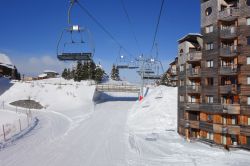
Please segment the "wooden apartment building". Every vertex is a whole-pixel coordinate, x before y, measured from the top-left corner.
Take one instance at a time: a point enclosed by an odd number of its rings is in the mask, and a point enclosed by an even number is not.
[[[178,61],[178,132],[189,139],[198,139],[212,143],[221,145],[225,145],[235,147],[250,148],[250,0],[201,0],[201,35],[197,34],[190,34],[179,40]]]

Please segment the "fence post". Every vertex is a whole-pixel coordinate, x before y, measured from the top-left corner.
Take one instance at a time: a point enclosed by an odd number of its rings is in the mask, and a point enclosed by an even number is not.
[[[4,125],[2,125],[3,132],[4,140],[5,142],[6,140],[6,138]]]
[[[20,118],[19,120],[19,125],[20,133],[22,131],[21,122]]]
[[[29,126],[29,118],[28,114],[26,114],[28,126]]]

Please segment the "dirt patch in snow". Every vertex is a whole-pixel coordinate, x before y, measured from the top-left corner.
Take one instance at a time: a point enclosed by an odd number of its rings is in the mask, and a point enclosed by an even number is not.
[[[33,109],[40,109],[44,108],[40,103],[33,100],[20,100],[10,103],[11,105],[24,108]]]

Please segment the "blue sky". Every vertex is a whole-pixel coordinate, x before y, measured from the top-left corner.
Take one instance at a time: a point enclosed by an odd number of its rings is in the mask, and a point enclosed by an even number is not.
[[[67,25],[67,9],[69,4],[68,0],[27,0],[23,1],[17,0],[1,0],[0,11],[0,52],[6,53],[16,65],[21,72],[30,75],[35,75],[41,72],[45,69],[53,69],[61,72],[62,68],[71,64],[58,62],[56,58],[56,46],[61,32]],[[157,42],[159,46],[159,57],[166,67],[171,60],[176,56],[177,48],[177,40],[186,34],[200,31],[200,1],[196,0],[165,0],[165,3],[157,38]],[[100,21],[125,48],[134,55],[138,56],[140,52],[137,47],[132,34],[131,29],[123,11],[120,0],[80,0],[83,5]],[[157,19],[161,2],[161,0],[124,0],[127,9],[131,19],[133,27],[139,42],[140,49],[144,55],[149,55],[152,44]],[[86,27],[92,32],[96,50],[94,59],[97,63],[99,60],[109,74],[111,66],[116,60],[119,50],[119,46],[108,37],[86,14],[82,12],[76,5],[72,12],[72,22]],[[125,71],[121,74],[123,78],[130,79],[134,76],[135,71]]]

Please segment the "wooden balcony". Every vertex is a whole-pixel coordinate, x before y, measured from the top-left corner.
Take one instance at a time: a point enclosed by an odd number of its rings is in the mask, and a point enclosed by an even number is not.
[[[234,66],[224,66],[220,67],[219,71],[220,73],[220,75],[236,75],[238,71],[238,69],[237,65],[232,65]]]
[[[176,76],[171,76],[170,79],[172,81],[178,81],[178,77]]]
[[[187,93],[200,93],[201,91],[200,92],[201,89],[199,85],[188,85],[187,88]]]
[[[236,135],[239,135],[240,133],[240,126],[234,125],[229,125],[227,126],[228,134]]]
[[[200,69],[191,69],[187,70],[187,76],[193,78],[197,78],[201,77],[201,73]]]
[[[236,84],[232,84],[230,85],[224,85],[220,86],[220,94],[230,94],[228,93],[233,94],[237,94],[238,92],[238,86]]]
[[[177,70],[171,69],[170,74],[174,76],[177,75]]]
[[[240,133],[244,135],[250,136],[250,126],[244,126],[244,125],[240,127]]]
[[[202,130],[204,130],[209,132],[213,132],[213,124],[203,121],[200,121],[199,124],[200,126],[198,127]]]
[[[209,103],[205,104],[201,104],[200,109],[206,111],[204,112],[215,113],[223,113],[223,106],[220,104],[215,103],[207,104]]]
[[[213,124],[213,132],[218,133],[225,134],[229,131],[228,130],[227,126],[226,126],[219,124]]]
[[[223,113],[236,115],[240,114],[240,104],[225,104],[227,105],[223,105]]]
[[[202,57],[202,52],[200,51],[194,51],[196,52],[192,52],[188,53],[187,58],[187,62],[191,63],[194,62],[200,62]]]
[[[228,134],[239,135],[240,133],[240,126],[234,125],[227,125],[217,124],[213,124],[213,130],[215,133]]]
[[[219,20],[230,21],[234,20],[235,19],[240,16],[240,12],[239,8],[235,7],[230,7],[232,8],[227,8],[222,11],[219,12],[218,16]]]
[[[187,103],[185,107],[187,109],[185,110],[199,111],[200,111],[200,103]]]
[[[198,121],[193,121],[189,120],[188,123],[189,121],[189,126],[190,128],[199,129],[199,126],[200,122]]]
[[[221,29],[220,30],[220,38],[226,39],[230,39],[234,38],[238,36],[238,28],[235,26],[230,27]]]
[[[226,57],[229,58],[238,56],[241,50],[240,51],[240,46],[229,46],[231,47],[220,48],[220,56],[226,58]]]

